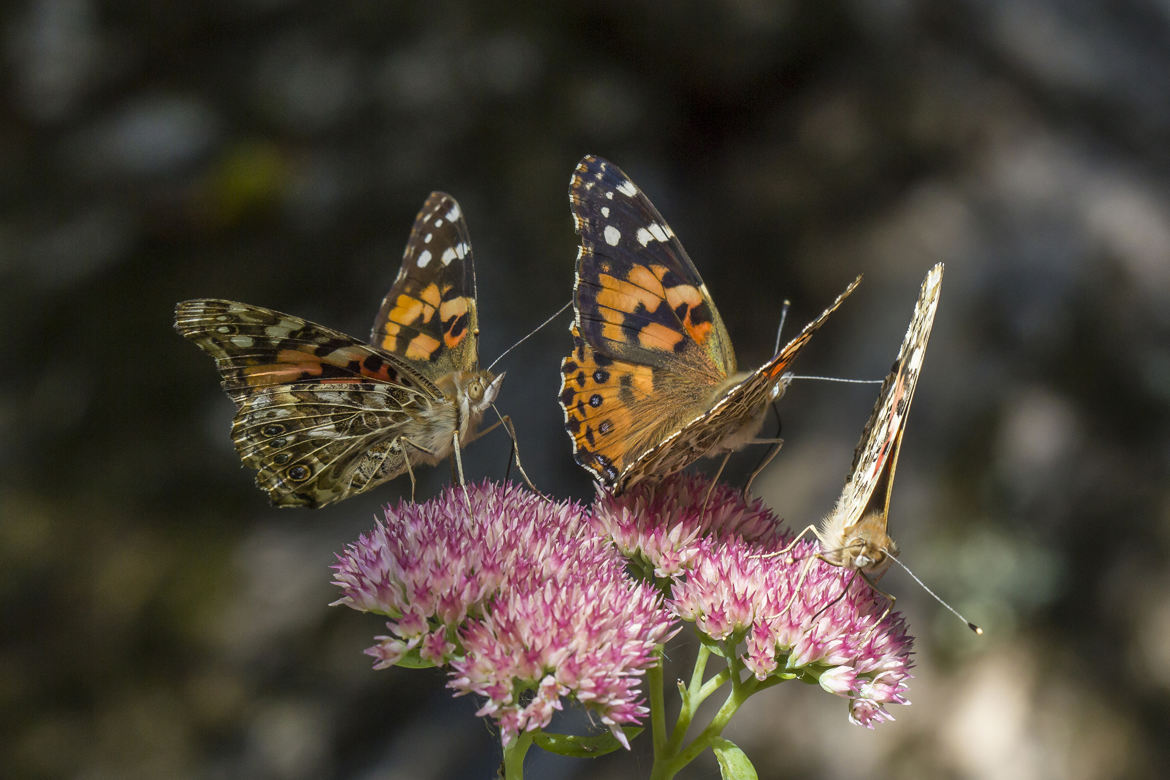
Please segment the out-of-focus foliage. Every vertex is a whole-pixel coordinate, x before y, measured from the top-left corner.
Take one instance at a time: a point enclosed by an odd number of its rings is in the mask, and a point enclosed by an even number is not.
[[[196,295],[244,299],[362,335],[394,276],[413,214],[432,188],[454,193],[466,210],[478,263],[484,355],[489,360],[569,298],[576,247],[567,206],[568,175],[585,152],[619,163],[655,200],[705,276],[746,366],[768,355],[783,299],[807,322],[859,271],[865,282],[799,359],[800,372],[880,378],[895,355],[922,275],[938,259],[948,262],[942,300],[898,471],[891,526],[911,567],[988,630],[977,640],[896,571],[885,579],[920,640],[911,706],[876,734],[849,726],[831,701],[788,686],[752,700],[728,734],[768,777],[1141,777],[1170,762],[1170,478],[1170,12],[1150,0],[1092,4],[1042,0],[891,0],[553,3],[245,2],[171,3],[22,0],[4,9],[5,102],[0,112],[0,303],[6,371],[0,383],[0,702],[0,773],[6,777],[490,777],[498,744],[436,672],[371,673],[362,649],[377,623],[328,605],[331,556],[371,523],[377,507],[409,490],[404,482],[318,512],[273,511],[239,466],[227,436],[231,411],[208,360],[170,330],[173,303]],[[820,517],[837,493],[875,389],[797,381],[783,401],[785,448],[756,488],[796,529]],[[555,399],[558,361],[569,344],[563,320],[509,356],[500,406],[516,420],[522,453],[536,483],[559,496],[590,496],[588,477],[572,464]],[[532,777],[644,777],[646,741],[595,762],[533,756]],[[466,452],[468,475],[503,475],[507,439],[493,433]],[[430,496],[450,476],[442,467],[421,474],[420,493]],[[751,454],[736,459],[732,479],[749,472]],[[713,760],[689,776],[714,776]]]

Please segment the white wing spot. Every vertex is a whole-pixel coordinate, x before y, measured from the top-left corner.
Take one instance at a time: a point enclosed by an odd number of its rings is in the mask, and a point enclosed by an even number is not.
[[[226,335],[231,333],[231,328],[225,325],[217,328],[217,332],[221,333]]]
[[[468,252],[469,246],[464,242],[459,242],[454,248],[456,256],[460,259],[464,259]]]
[[[666,230],[663,225],[656,223],[654,223],[649,226],[649,231],[654,238],[661,242],[666,242],[669,238],[668,227]]]
[[[418,255],[417,266],[420,268],[424,268],[428,265],[432,258],[432,253],[428,250],[424,250]]]
[[[433,224],[434,224],[435,228],[440,227],[444,224],[442,219],[436,219]]]
[[[604,237],[607,243],[611,246],[617,246],[621,238],[621,233],[617,228],[611,225],[607,225],[604,230]]]
[[[249,336],[238,335],[231,338],[232,345],[242,348],[249,348],[253,346],[254,342],[253,338]]]
[[[445,250],[440,259],[443,265],[446,266],[450,264],[457,256],[456,250],[450,247]]]
[[[639,244],[640,244],[644,247],[648,246],[649,242],[654,238],[646,228],[639,228],[636,234],[636,238]]]
[[[448,221],[453,222],[461,217],[461,213],[458,204],[452,204],[452,208],[447,212],[446,217]]]
[[[637,194],[637,190],[633,183],[627,180],[620,182],[617,188],[618,191],[629,197],[633,197]]]
[[[600,210],[603,217],[608,218],[610,215],[610,208],[607,206],[603,206]]]
[[[605,193],[605,197],[610,200],[612,200],[614,195],[613,191],[608,191]]]
[[[423,241],[425,243],[430,243],[433,237],[433,233],[428,233],[424,236]]]

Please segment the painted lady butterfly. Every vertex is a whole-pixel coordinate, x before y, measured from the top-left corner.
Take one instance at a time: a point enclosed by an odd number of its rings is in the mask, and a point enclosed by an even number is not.
[[[887,532],[888,515],[892,486],[906,419],[920,373],[940,295],[943,266],[941,262],[931,269],[924,280],[911,322],[893,367],[883,383],[873,410],[856,448],[850,475],[834,509],[825,517],[816,533],[823,549],[821,557],[831,564],[860,571],[874,578],[881,576],[890,564],[889,557],[897,555],[897,546]]]
[[[407,471],[414,483],[412,464],[436,464],[478,436],[477,426],[498,393],[503,376],[478,369],[478,329],[473,258],[468,233],[459,205],[449,194],[432,193],[416,217],[404,255],[402,267],[375,320],[369,343],[294,316],[247,304],[215,299],[187,300],[176,305],[175,329],[214,358],[225,390],[237,406],[231,435],[244,465],[257,470],[256,483],[276,506],[320,507],[365,491]]]
[[[816,331],[860,281],[860,276],[825,311],[766,363],[752,372],[738,373],[730,338],[705,285],[683,247],[652,203],[616,165],[589,155],[579,163],[571,179],[570,200],[576,228],[581,238],[574,291],[573,352],[563,360],[560,399],[577,461],[617,495],[642,480],[660,478],[680,470],[701,457],[729,453],[755,441],[769,405],[782,394],[791,378],[784,372]]]

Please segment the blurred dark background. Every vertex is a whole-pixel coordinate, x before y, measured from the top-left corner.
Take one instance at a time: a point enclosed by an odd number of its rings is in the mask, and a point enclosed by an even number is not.
[[[232,411],[208,359],[170,329],[175,301],[209,295],[269,306],[363,336],[396,271],[413,215],[432,188],[454,193],[467,213],[478,265],[485,363],[569,299],[576,246],[567,205],[568,175],[585,152],[615,160],[647,191],[687,246],[721,309],[745,367],[769,356],[783,298],[792,299],[792,334],[859,272],[866,280],[799,359],[800,372],[879,379],[895,356],[923,274],[938,259],[948,263],[941,305],[900,464],[891,527],[910,566],[988,631],[977,640],[896,570],[885,579],[919,640],[912,703],[874,733],[847,724],[845,703],[806,686],[784,686],[752,699],[728,729],[766,777],[1151,778],[1170,762],[1170,430],[1170,6],[1149,0],[1096,3],[1053,0],[832,0],[495,4],[253,0],[176,3],[25,0],[4,5],[0,144],[0,315],[3,325],[0,563],[0,774],[6,777],[489,778],[498,760],[497,737],[473,716],[475,701],[450,698],[439,671],[371,671],[361,651],[382,628],[377,618],[330,606],[332,557],[407,488],[405,481],[321,511],[274,511],[239,464],[227,435]],[[819,518],[833,503],[876,391],[870,387],[796,382],[783,401],[785,448],[757,489],[795,529]],[[514,417],[528,468],[539,486],[562,497],[589,498],[590,480],[573,464],[555,400],[567,318],[508,356],[501,406]],[[592,762],[532,758],[530,777],[645,777],[645,739],[634,752]],[[508,439],[493,433],[466,452],[468,476],[503,476]],[[450,479],[445,466],[422,475],[419,496],[430,496]],[[731,478],[742,479],[757,454],[738,457]],[[716,776],[711,760],[686,776]]]

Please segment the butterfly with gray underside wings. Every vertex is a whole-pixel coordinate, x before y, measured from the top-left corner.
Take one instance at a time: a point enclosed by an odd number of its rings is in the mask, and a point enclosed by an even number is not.
[[[224,389],[237,407],[230,434],[243,464],[256,471],[256,483],[278,507],[320,507],[365,491],[407,472],[412,478],[414,465],[438,463],[475,438],[481,417],[498,393],[502,377],[478,369],[478,329],[473,258],[467,228],[459,205],[450,195],[432,192],[415,219],[398,276],[379,308],[369,343],[301,318],[254,305],[218,299],[195,299],[176,305],[175,329],[214,359]]]
[[[880,576],[890,564],[889,557],[897,555],[897,546],[888,533],[888,518],[893,482],[907,417],[922,367],[940,295],[944,266],[940,262],[930,270],[923,282],[913,316],[892,369],[884,381],[872,412],[855,451],[852,467],[838,502],[816,531],[823,550],[821,557],[835,565],[862,571],[873,578]]]

